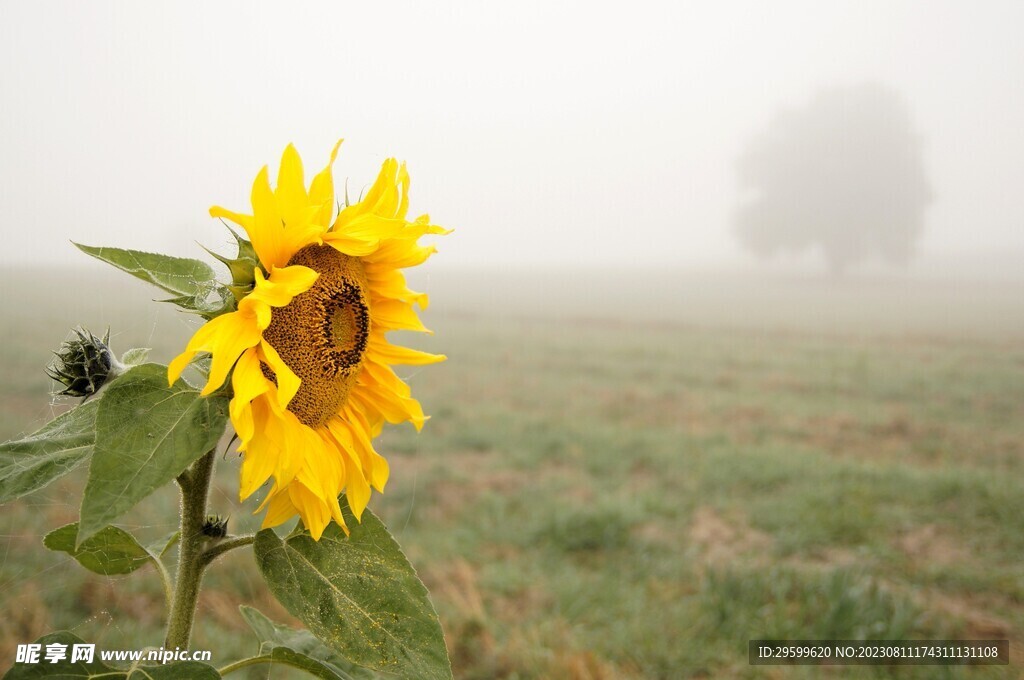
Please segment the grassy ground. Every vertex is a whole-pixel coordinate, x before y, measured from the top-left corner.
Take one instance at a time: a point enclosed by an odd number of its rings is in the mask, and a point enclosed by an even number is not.
[[[433,593],[459,678],[818,678],[816,669],[747,666],[746,643],[750,638],[1011,638],[1013,667],[961,670],[932,667],[828,669],[827,677],[1017,677],[1024,660],[1024,343],[1012,333],[979,338],[943,333],[909,336],[880,330],[838,333],[626,320],[610,311],[583,321],[436,312],[430,320],[439,335],[417,344],[450,355],[448,364],[403,372],[433,418],[418,437],[410,427],[388,429],[377,446],[391,461],[393,481],[371,506],[392,528]],[[109,649],[160,643],[162,594],[147,569],[113,581],[93,576],[39,544],[45,532],[75,518],[84,474],[78,474],[3,509],[0,545],[0,665],[6,665],[14,645],[53,628],[69,628]],[[52,413],[40,367],[72,321],[114,326],[117,347],[150,344],[165,361],[190,328],[172,313],[147,307],[141,283],[81,282],[100,297],[58,294],[66,282],[52,281],[50,290],[4,300],[0,437],[29,430]],[[290,620],[263,587],[247,553],[231,555],[209,573],[194,647],[212,649],[222,664],[250,650],[253,644],[235,607],[248,601],[280,621]],[[235,502],[238,460],[230,453],[220,463],[213,503],[240,531],[255,521]],[[173,528],[176,497],[168,488],[124,523],[142,535],[157,537]],[[267,667],[251,670],[253,679],[290,677]]]

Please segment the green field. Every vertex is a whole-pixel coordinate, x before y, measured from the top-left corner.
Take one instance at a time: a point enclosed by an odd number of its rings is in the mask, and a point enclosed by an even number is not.
[[[616,292],[579,300],[536,284],[520,297],[514,284],[490,291],[481,277],[464,282],[437,274],[437,295],[427,319],[438,335],[414,340],[420,348],[448,353],[448,363],[402,372],[432,418],[419,436],[408,426],[386,430],[377,447],[391,462],[392,482],[370,506],[389,524],[433,594],[458,678],[1017,677],[1024,665],[1024,312],[1019,285],[980,287],[976,295],[919,287],[891,307],[879,286],[803,287],[706,284],[686,300],[672,294],[661,306],[652,290],[615,286],[604,278],[594,286]],[[84,469],[53,486],[3,508],[0,551],[0,667],[10,663],[14,646],[55,628],[67,628],[108,648],[130,648],[162,642],[162,593],[149,568],[112,581],[91,574],[40,544],[45,532],[76,519]],[[126,278],[47,276],[43,288],[29,291],[23,269],[4,274],[0,437],[32,430],[55,412],[42,368],[72,323],[112,327],[115,350],[151,345],[156,360],[167,361],[192,329],[185,317],[149,304],[144,285]],[[747,666],[746,645],[750,638],[1011,638],[1013,666],[966,670],[934,667],[816,669]],[[280,622],[291,620],[265,589],[247,551],[235,551],[208,573],[193,648],[211,648],[217,666],[252,650],[253,643],[236,605],[249,602]],[[230,451],[220,460],[212,508],[231,517],[235,533],[255,526],[254,504],[237,505],[237,456]],[[155,538],[175,528],[176,494],[168,487],[124,523],[141,536]],[[251,678],[292,678],[283,669],[248,668]]]

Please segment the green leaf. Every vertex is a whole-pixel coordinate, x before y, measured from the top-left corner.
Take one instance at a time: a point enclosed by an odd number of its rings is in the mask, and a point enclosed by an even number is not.
[[[133,348],[125,351],[121,358],[121,362],[127,366],[133,366],[141,364],[146,360],[150,351],[150,348]]]
[[[146,546],[147,551],[158,558],[162,558],[169,549],[179,541],[180,537],[180,530],[175,530],[162,538]]]
[[[235,302],[233,294],[227,287],[217,282],[213,269],[207,264],[199,260],[175,257],[139,251],[105,247],[92,247],[74,243],[82,251],[173,294],[173,298],[162,301],[173,303],[185,310],[209,319],[234,309]]]
[[[73,523],[52,531],[43,540],[44,545],[51,550],[66,552],[88,570],[103,575],[126,574],[133,572],[154,559],[153,555],[130,534],[122,529],[112,526],[106,527],[77,547],[75,543],[78,532],[78,523]]]
[[[33,642],[41,646],[38,663],[15,663],[3,677],[3,680],[32,680],[42,678],[57,678],[64,680],[98,678],[102,677],[106,680],[127,680],[127,672],[107,665],[101,661],[98,651],[94,654],[94,660],[90,663],[79,661],[72,664],[70,660],[74,644],[85,644],[82,639],[66,631],[47,634]],[[65,645],[66,659],[55,663],[45,662],[47,645]]]
[[[212,363],[212,355],[206,353],[202,353],[193,360],[190,365],[204,380],[208,379]]]
[[[403,677],[422,679],[450,679],[452,675],[442,630],[426,589],[386,527],[370,511],[364,511],[361,523],[355,521],[343,496],[340,500],[352,536],[347,537],[336,523],[330,523],[318,543],[305,530],[283,540],[270,529],[258,532],[254,547],[257,563],[274,596],[315,635],[331,649],[356,664]]]
[[[92,247],[75,243],[74,245],[87,254],[112,265],[140,279],[148,282],[168,292],[178,296],[196,295],[210,288],[210,283],[215,281],[215,273],[209,265],[199,260],[109,247]]]
[[[181,296],[161,301],[172,303],[187,311],[209,319],[234,310],[236,305],[235,297],[227,287],[215,282],[211,283],[195,294]]]
[[[82,504],[78,540],[80,544],[126,512],[156,489],[174,479],[194,461],[213,448],[224,431],[227,418],[227,398],[223,396],[201,397],[198,391],[180,379],[168,388],[166,367],[158,364],[145,364],[129,370],[106,390],[96,415],[96,442]]]
[[[280,663],[301,669],[323,680],[349,680],[368,679],[379,677],[368,669],[357,666],[330,650],[308,631],[292,629],[275,623],[254,608],[243,605],[239,608],[242,615],[255,633],[260,642],[260,655],[265,658],[267,663]]]
[[[25,438],[0,445],[0,503],[7,502],[42,488],[81,465],[93,451],[95,425],[98,406],[102,400],[91,400],[61,415],[33,434]]]

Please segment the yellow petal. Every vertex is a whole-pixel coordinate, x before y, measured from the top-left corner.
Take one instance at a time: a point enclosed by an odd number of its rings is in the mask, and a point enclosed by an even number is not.
[[[376,299],[388,298],[418,305],[422,309],[426,309],[430,300],[426,294],[413,291],[407,287],[405,278],[400,270],[378,264],[366,263],[364,267],[370,286],[371,295]]]
[[[265,396],[260,396],[251,403],[251,407],[257,431],[247,444],[241,466],[239,492],[240,500],[244,501],[280,470],[281,457],[285,452],[286,443],[281,432],[281,425],[273,411],[268,405]]]
[[[339,219],[335,224],[334,233],[356,239],[371,240],[377,240],[388,239],[402,236],[407,228],[408,223],[401,219],[366,213],[344,220]]]
[[[257,344],[260,340],[260,331],[257,327],[255,317],[240,311],[218,316],[204,324],[192,337],[183,353],[174,359],[169,366],[169,381],[172,385],[197,352],[208,352],[212,354],[212,361],[208,381],[201,394],[205,396],[217,389],[223,384],[228,372],[243,351]]]
[[[374,459],[374,464],[372,470],[371,484],[380,492],[383,492],[389,477],[389,465],[386,459],[373,451]]]
[[[322,503],[328,514],[334,515],[334,505],[345,483],[345,467],[341,456],[317,434],[320,444],[312,450],[314,454],[307,459],[307,467],[298,477],[299,482],[311,493],[315,495]]]
[[[346,456],[344,458],[346,469],[346,495],[350,508],[357,520],[361,521],[361,517],[369,501],[371,494],[370,486],[361,472],[350,457]]]
[[[363,372],[359,378],[359,383],[363,388],[360,395],[378,409],[387,420],[392,423],[410,421],[419,431],[427,419],[418,401],[411,398],[411,391],[407,384],[403,381],[387,366],[372,361],[365,363]]]
[[[168,369],[168,385],[171,386],[178,380],[185,369],[198,352],[187,349],[173,359],[169,364]]]
[[[314,270],[300,265],[291,267],[273,268],[269,279],[265,278],[258,267],[254,270],[255,284],[253,290],[239,302],[239,309],[255,316],[258,328],[262,331],[268,327],[272,319],[271,307],[283,307],[290,303],[294,296],[308,291],[319,276]]]
[[[282,249],[282,218],[279,213],[276,200],[270,186],[268,169],[265,165],[260,171],[254,181],[251,193],[251,200],[254,212],[252,229],[247,230],[254,249],[264,267],[268,269],[274,266],[285,266],[290,255]]]
[[[281,409],[276,400],[268,400],[269,404],[279,417],[281,437],[283,441],[277,471],[275,476],[278,483],[284,485],[289,483],[300,473],[305,461],[305,455],[309,445],[308,435],[312,432],[309,427],[299,421],[295,414],[290,411]]]
[[[343,530],[347,537],[350,533],[349,528],[348,528],[343,515],[337,498],[333,498],[328,502],[332,517],[335,521]]]
[[[385,388],[401,397],[407,397],[411,395],[411,391],[409,387],[390,367],[375,360],[369,360],[364,362],[364,372],[360,377],[361,382],[369,384],[375,384]]]
[[[285,228],[302,226],[306,221],[306,209],[309,204],[308,196],[306,192],[301,158],[293,145],[289,144],[283,153],[277,180],[277,187],[274,193],[277,203],[277,207],[285,224]]]
[[[289,485],[287,489],[291,502],[297,509],[306,528],[314,540],[318,541],[331,518],[331,512],[325,501],[316,494],[308,489],[301,483],[297,482]]]
[[[379,248],[379,240],[365,240],[358,238],[353,238],[341,233],[331,231],[323,235],[322,239],[324,243],[330,245],[343,254],[355,257],[362,257],[374,252]]]
[[[267,512],[264,518],[261,528],[272,528],[282,524],[298,514],[298,511],[292,502],[287,492],[279,492],[269,498],[265,504],[267,507]]]
[[[240,501],[244,501],[272,477],[275,469],[275,459],[267,454],[270,447],[260,440],[260,435],[256,435],[250,441],[244,454],[240,470],[239,495]]]
[[[388,480],[389,474],[389,466],[386,460],[374,450],[371,439],[373,429],[365,416],[353,403],[343,408],[344,420],[338,418],[339,424],[335,426],[339,429],[343,428],[350,432],[357,450],[363,463],[364,475],[368,472],[369,480],[373,487],[382,493]]]
[[[347,217],[365,213],[371,213],[389,217],[395,217],[394,210],[398,206],[397,188],[395,184],[395,178],[398,168],[398,162],[393,158],[385,160],[374,183],[364,197],[357,203],[347,207],[343,212]],[[390,203],[394,203],[393,209],[388,213],[387,208]],[[340,215],[338,221],[345,222]]]
[[[331,152],[329,161],[326,167],[314,177],[310,187],[309,196],[309,201],[311,205],[320,207],[313,219],[317,224],[322,226],[326,229],[330,224],[330,219],[334,210],[334,193],[332,169],[340,146],[344,140],[338,140]]]
[[[373,323],[386,330],[405,330],[433,333],[423,325],[410,304],[393,300],[384,300],[376,302],[372,307]]]
[[[230,418],[236,432],[244,447],[252,438],[255,431],[255,424],[253,418],[251,403],[256,397],[268,391],[271,385],[262,372],[256,350],[251,349],[243,352],[235,366],[232,376],[232,383],[234,394],[229,407]]]
[[[424,262],[438,250],[433,245],[425,246],[418,246],[414,240],[406,239],[392,239],[379,245],[380,246],[366,256],[366,260],[371,263],[385,263],[394,268],[406,268],[416,266]]]
[[[403,162],[400,167],[398,175],[398,183],[401,187],[401,198],[396,215],[399,218],[404,219],[407,213],[408,208],[410,179],[407,171],[406,164]]]
[[[259,349],[261,359],[273,370],[277,386],[277,402],[282,409],[286,408],[297,392],[302,381],[283,360],[278,353],[266,340],[260,342]]]
[[[256,281],[252,292],[241,302],[250,301],[247,305],[257,301],[273,307],[283,307],[290,303],[295,296],[308,291],[319,277],[319,273],[308,267],[297,265],[283,267],[276,267],[272,269],[269,278],[265,278],[258,268],[254,272]]]
[[[426,365],[441,362],[447,359],[446,355],[429,353],[394,345],[385,340],[382,333],[371,333],[368,354],[373,356],[382,363],[394,365]]]
[[[304,434],[310,430],[289,411],[280,409],[275,398],[269,392],[258,397],[252,402],[253,416],[257,431],[245,449],[240,486],[240,498],[244,500],[273,476],[275,480],[275,487],[283,488],[293,481],[303,464],[307,445]]]
[[[358,397],[367,406],[373,409],[389,422],[395,424],[409,421],[419,431],[428,418],[423,412],[421,406],[417,400],[400,396],[387,389],[374,385],[364,385],[358,393]]]
[[[245,215],[228,210],[219,206],[214,206],[209,209],[210,217],[219,218],[225,218],[234,222],[246,230],[247,234],[251,230],[254,218],[250,215]]]
[[[323,458],[317,462],[318,469],[322,468],[326,474],[317,473],[324,480],[321,486],[325,497],[337,496],[343,487],[345,478],[345,470],[342,460],[345,456],[351,456],[355,455],[351,448],[351,443],[344,445],[335,437],[328,427],[322,426],[315,431],[320,440],[320,445],[313,449]]]

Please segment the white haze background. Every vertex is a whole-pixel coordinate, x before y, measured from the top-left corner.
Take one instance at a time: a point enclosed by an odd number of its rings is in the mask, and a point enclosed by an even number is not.
[[[566,265],[690,269],[762,267],[739,247],[730,223],[738,199],[735,162],[747,140],[784,107],[801,106],[820,88],[874,81],[903,93],[925,145],[925,163],[935,196],[910,276],[1019,279],[1024,250],[1024,4],[1013,2],[462,3],[255,3],[3,2],[0,6],[0,137],[0,222],[4,243],[0,263],[86,263],[67,240],[198,256],[194,241],[220,248],[227,236],[206,211],[214,203],[246,211],[251,180],[262,165],[275,166],[286,143],[295,142],[310,171],[322,166],[335,139],[346,138],[335,173],[357,195],[389,154],[408,161],[413,179],[412,208],[456,229],[432,267]],[[821,266],[816,254],[780,259],[782,271],[814,271]]]

